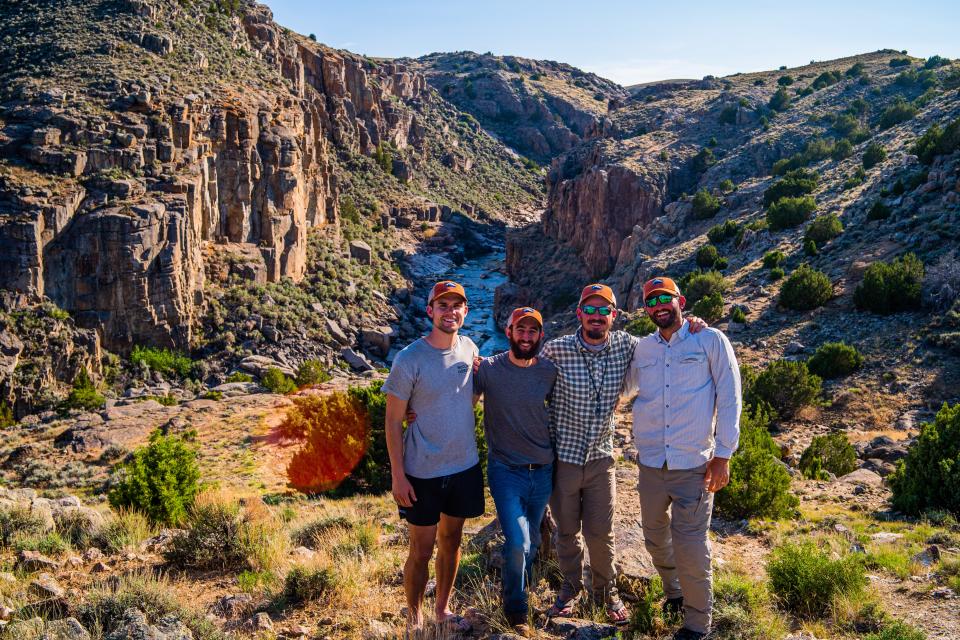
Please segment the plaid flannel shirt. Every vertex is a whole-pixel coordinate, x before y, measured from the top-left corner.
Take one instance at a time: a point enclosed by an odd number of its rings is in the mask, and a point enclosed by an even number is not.
[[[596,353],[582,346],[579,329],[576,334],[559,337],[546,343],[541,354],[552,361],[557,368],[557,380],[549,403],[551,435],[560,461],[579,465],[613,455],[614,410],[618,402],[638,339],[624,331],[612,331],[604,348]]]

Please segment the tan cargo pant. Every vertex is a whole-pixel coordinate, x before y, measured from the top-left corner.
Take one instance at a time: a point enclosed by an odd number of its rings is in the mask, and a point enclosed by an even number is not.
[[[578,465],[557,461],[553,493],[550,500],[551,511],[557,526],[557,552],[559,567],[564,579],[562,593],[568,596],[577,595],[583,588],[583,548],[578,535],[581,531],[587,548],[592,576],[592,588],[595,599],[604,599],[615,590],[613,515],[615,504],[615,472],[613,458],[605,458]]]
[[[684,597],[684,626],[694,631],[708,633],[711,627],[712,591],[711,546],[708,535],[714,496],[704,488],[705,465],[693,469],[677,470],[660,469],[640,465],[638,487],[641,510],[641,519],[645,545],[662,580],[666,598]]]

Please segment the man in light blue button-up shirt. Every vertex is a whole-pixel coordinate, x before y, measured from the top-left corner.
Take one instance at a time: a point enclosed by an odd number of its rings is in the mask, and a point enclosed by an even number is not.
[[[710,327],[693,335],[682,315],[685,299],[672,279],[664,277],[649,280],[644,287],[644,308],[659,330],[641,340],[634,351],[628,385],[639,393],[633,405],[633,436],[638,453],[641,518],[647,548],[662,579],[667,600],[665,607],[684,614],[684,626],[675,637],[682,640],[702,638],[710,631],[712,602],[711,550],[708,535],[714,493],[729,482],[729,458],[737,448],[742,401],[739,368],[730,341],[719,331]]]

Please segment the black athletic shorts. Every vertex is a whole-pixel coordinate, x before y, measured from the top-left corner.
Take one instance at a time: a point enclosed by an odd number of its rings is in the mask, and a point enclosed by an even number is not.
[[[399,507],[399,516],[413,525],[422,526],[432,526],[439,522],[441,513],[452,517],[465,518],[480,517],[485,509],[483,487],[483,479],[481,466],[479,462],[471,468],[451,475],[424,479],[407,475],[417,498],[410,507]]]

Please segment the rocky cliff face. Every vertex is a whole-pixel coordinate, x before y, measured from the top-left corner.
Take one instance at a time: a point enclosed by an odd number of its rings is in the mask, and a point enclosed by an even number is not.
[[[607,112],[627,99],[629,93],[617,84],[565,64],[508,56],[502,57],[465,52],[432,54],[415,60],[404,61],[425,74],[428,81],[446,99],[476,117],[483,127],[494,132],[518,152],[541,163],[548,163],[554,157],[571,149],[582,142],[608,133],[611,125]]]
[[[305,272],[308,229],[337,223],[339,184],[332,160],[335,153],[371,154],[382,143],[399,150],[422,145],[425,128],[408,105],[429,90],[424,77],[396,64],[378,64],[313,43],[276,26],[267,7],[246,4],[236,15],[184,8],[176,2],[130,0],[122,2],[67,3],[59,10],[36,10],[48,33],[76,36],[65,22],[96,24],[99,32],[62,44],[72,58],[50,68],[47,78],[24,78],[31,70],[18,65],[7,68],[0,119],[0,154],[7,168],[0,183],[0,287],[50,299],[73,313],[82,326],[100,329],[108,348],[126,350],[136,341],[182,347],[190,343],[203,297],[203,245],[229,243],[257,248],[267,281],[300,280]],[[13,8],[4,30],[12,59],[29,58],[29,24]],[[92,73],[77,76],[70,64],[89,64]],[[59,43],[37,42],[37,56]],[[109,70],[109,75],[94,77],[97,68]]]

